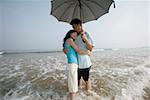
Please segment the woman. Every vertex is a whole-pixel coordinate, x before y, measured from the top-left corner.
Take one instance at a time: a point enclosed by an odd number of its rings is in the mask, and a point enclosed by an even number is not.
[[[75,40],[77,36],[77,32],[74,30],[70,30],[66,35],[63,42],[64,42],[63,45],[63,47],[67,49],[68,51],[66,55],[67,56],[68,64],[67,70],[68,82],[68,87],[70,95],[71,100],[74,100],[76,93],[78,90],[78,80],[77,78],[78,74],[77,76],[78,63],[77,56],[76,52],[77,53],[85,55],[90,55],[90,51],[86,51],[80,50],[74,42],[74,40]]]

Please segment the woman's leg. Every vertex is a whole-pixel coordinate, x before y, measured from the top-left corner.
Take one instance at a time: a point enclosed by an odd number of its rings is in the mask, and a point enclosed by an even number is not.
[[[70,100],[76,100],[75,97],[76,97],[76,93],[72,92],[71,94],[70,92]]]
[[[70,95],[71,100],[74,100],[74,98],[76,94],[76,93],[78,90],[78,84],[77,79],[78,81],[77,76],[77,71],[78,65],[76,64],[69,64],[68,69],[67,67],[68,71],[68,87]]]

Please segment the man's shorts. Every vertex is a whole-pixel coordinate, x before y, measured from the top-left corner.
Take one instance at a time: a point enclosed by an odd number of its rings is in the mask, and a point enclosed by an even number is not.
[[[91,65],[89,68],[81,69],[78,68],[78,80],[82,79],[81,78],[82,76],[84,81],[88,81],[89,77],[89,72],[91,68]]]

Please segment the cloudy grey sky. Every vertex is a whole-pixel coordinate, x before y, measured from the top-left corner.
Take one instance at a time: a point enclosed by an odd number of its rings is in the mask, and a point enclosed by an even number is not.
[[[51,6],[50,5],[50,0],[0,0],[0,51],[3,50],[10,51],[12,50],[16,51],[37,50],[43,51],[56,50],[60,50],[62,47],[62,40],[66,32],[73,28],[69,24],[57,21],[57,19],[50,15],[49,16]],[[141,47],[150,45],[150,38],[149,27],[150,19],[149,21],[150,13],[150,0],[116,0],[116,8],[111,7],[109,13],[103,16],[96,21],[92,21],[84,24],[84,28],[93,38],[96,48],[128,48]]]

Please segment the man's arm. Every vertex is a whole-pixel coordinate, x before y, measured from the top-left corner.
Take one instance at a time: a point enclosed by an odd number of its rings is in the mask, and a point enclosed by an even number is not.
[[[92,45],[87,38],[88,37],[84,34],[82,34],[82,39],[85,41],[87,49],[90,51],[94,50],[93,49],[93,46]]]
[[[88,40],[85,40],[86,46],[89,51],[92,51],[93,49],[93,47]]]

